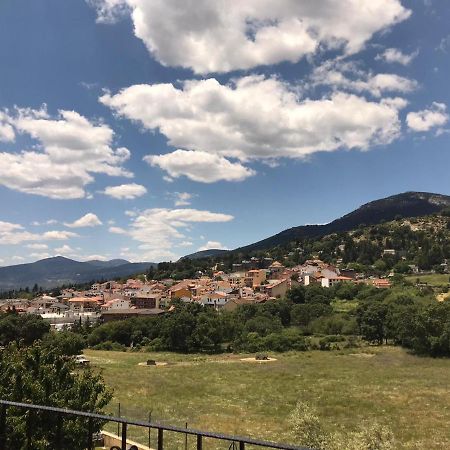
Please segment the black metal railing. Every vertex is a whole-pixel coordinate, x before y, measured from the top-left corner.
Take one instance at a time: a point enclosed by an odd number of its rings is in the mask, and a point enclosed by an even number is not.
[[[94,422],[111,422],[119,424],[121,431],[120,435],[121,443],[121,447],[111,447],[123,450],[127,450],[127,431],[130,426],[135,426],[157,431],[157,450],[164,450],[165,432],[179,433],[185,436],[195,436],[196,450],[202,450],[204,439],[212,439],[222,441],[227,444],[227,448],[239,448],[239,450],[245,450],[246,445],[275,449],[286,450],[313,450],[308,448],[260,440],[244,437],[204,431],[193,429],[167,425],[156,422],[149,422],[130,419],[68,409],[0,400],[0,450],[12,450],[7,448],[7,439],[8,433],[7,420],[8,408],[19,408],[30,412],[37,411],[54,414],[58,417],[57,423],[58,423],[57,429],[61,430],[63,421],[65,416],[70,416],[80,418],[86,418],[86,443],[85,448],[88,450],[93,450]],[[63,450],[60,444],[56,444],[55,450]],[[60,438],[60,432],[56,432],[56,443]]]

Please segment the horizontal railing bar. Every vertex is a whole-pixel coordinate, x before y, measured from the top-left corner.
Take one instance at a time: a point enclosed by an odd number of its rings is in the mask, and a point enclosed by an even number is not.
[[[119,423],[148,428],[153,428],[190,435],[201,435],[205,437],[222,440],[238,442],[243,442],[250,445],[265,447],[282,450],[314,450],[310,448],[282,444],[250,438],[219,433],[207,432],[195,429],[166,425],[156,422],[151,422],[135,420],[131,420],[123,417],[117,417],[110,415],[105,415],[94,413],[74,410],[63,408],[15,402],[4,400],[0,400],[0,405],[28,409],[47,411],[62,414],[86,417],[111,422]]]

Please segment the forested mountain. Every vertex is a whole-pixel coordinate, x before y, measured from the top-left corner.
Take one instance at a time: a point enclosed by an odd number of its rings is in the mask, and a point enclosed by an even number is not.
[[[233,250],[236,252],[247,252],[266,249],[287,243],[296,240],[323,236],[338,232],[351,230],[363,225],[367,225],[378,224],[385,221],[390,221],[398,217],[408,218],[429,215],[440,211],[445,208],[450,207],[450,196],[439,194],[420,192],[407,192],[404,193],[373,201],[363,205],[354,211],[325,225],[310,225],[294,227],[283,231],[275,235],[255,243]]]
[[[83,283],[92,280],[109,280],[118,277],[128,276],[147,271],[155,264],[146,262],[140,263],[131,263],[125,260],[97,261],[80,262],[60,256],[41,260],[33,263],[10,266],[0,268],[0,290],[9,290],[27,287],[32,287],[35,283],[44,288],[60,286],[64,284],[70,284]]]

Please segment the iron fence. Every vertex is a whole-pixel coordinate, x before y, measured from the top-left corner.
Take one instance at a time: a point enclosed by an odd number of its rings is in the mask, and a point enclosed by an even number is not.
[[[196,450],[202,450],[205,439],[219,440],[227,444],[225,448],[237,448],[241,450],[245,450],[247,445],[265,448],[285,450],[313,450],[308,448],[260,440],[246,437],[210,432],[194,429],[168,425],[158,422],[145,421],[128,419],[124,417],[118,417],[62,408],[0,400],[0,450],[12,450],[7,447],[8,428],[7,423],[8,408],[18,408],[30,412],[42,412],[54,414],[58,417],[55,438],[55,450],[64,450],[61,444],[61,438],[62,422],[66,416],[86,419],[85,449],[94,450],[94,423],[103,422],[112,422],[118,424],[121,443],[121,447],[113,447],[119,450],[129,450],[127,443],[127,433],[130,426],[143,427],[149,430],[156,430],[157,436],[156,449],[161,450],[165,448],[165,437],[167,433],[177,433],[185,436],[187,445],[187,436],[193,436]],[[30,430],[31,435],[26,437],[31,443],[32,437],[32,430]]]

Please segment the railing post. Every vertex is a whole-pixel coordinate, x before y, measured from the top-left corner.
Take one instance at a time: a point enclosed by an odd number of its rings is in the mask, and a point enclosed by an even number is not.
[[[163,450],[163,429],[159,428],[158,429],[158,444],[157,449],[159,450]]]
[[[122,432],[121,445],[121,449],[123,450],[127,450],[127,423],[122,423]]]
[[[151,448],[151,426],[149,426],[148,431],[148,447]],[[149,412],[149,423],[151,423],[152,417],[152,412]]]
[[[5,405],[1,405],[0,410],[0,450],[6,450],[6,434],[7,436],[6,429],[6,418],[7,406]]]
[[[56,449],[62,449],[62,425],[63,419],[61,415],[62,414],[57,414],[57,418],[56,431],[55,441]]]
[[[197,450],[202,450],[202,435],[198,434],[197,437]]]
[[[31,449],[32,445],[32,422],[33,412],[32,410],[28,410],[28,415],[26,419],[26,450]]]
[[[241,441],[239,443],[239,450],[245,450],[245,442]]]
[[[89,418],[88,425],[88,429],[87,444],[87,448],[88,450],[92,450],[93,445],[93,441],[92,437],[93,433],[93,419],[91,418]]]

